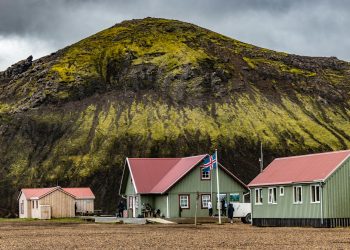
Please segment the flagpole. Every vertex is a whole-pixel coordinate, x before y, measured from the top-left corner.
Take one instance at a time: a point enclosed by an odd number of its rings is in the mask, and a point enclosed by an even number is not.
[[[220,199],[220,192],[219,185],[220,187],[219,182],[219,167],[217,153],[217,149],[215,149],[216,165],[217,182],[217,196],[218,202],[217,204],[218,208],[219,224],[221,224],[221,213],[220,204],[221,206]]]
[[[210,196],[211,198],[211,202],[213,202],[213,190],[212,189],[213,183],[212,179],[213,181],[213,176],[212,175],[213,171],[209,171],[210,175],[210,180],[211,178],[210,185],[210,190],[211,196]]]

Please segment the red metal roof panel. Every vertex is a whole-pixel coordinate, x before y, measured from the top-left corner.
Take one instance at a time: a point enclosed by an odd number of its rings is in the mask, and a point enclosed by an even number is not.
[[[189,157],[183,158],[128,158],[128,163],[131,173],[136,189],[137,193],[160,193],[164,192],[177,182],[181,178],[207,155],[200,155],[198,156]]]
[[[312,182],[321,180],[324,181],[329,175],[333,173],[340,164],[350,156],[350,150],[343,151],[338,151],[325,153],[313,154],[280,158],[275,159],[272,163],[267,166],[268,167],[247,185],[249,186],[254,186],[271,185],[306,182]]]
[[[195,166],[200,162],[207,156],[205,155],[201,155],[197,156],[182,158],[177,162],[175,166],[172,167],[160,181],[157,185],[152,188],[151,193],[161,193],[165,192],[172,186],[187,173]]]
[[[27,199],[38,198],[56,189],[56,187],[51,187],[49,188],[24,188],[21,190],[24,194],[26,198]]]
[[[68,188],[54,187],[51,187],[47,188],[24,188],[20,191],[25,194],[26,199],[40,198],[44,196],[57,189],[60,189],[72,196],[73,196],[78,199],[89,198],[95,198],[95,197],[90,188],[82,187],[84,188]]]
[[[78,199],[94,199],[95,197],[93,193],[89,187],[75,187],[71,188],[61,188],[68,193],[72,194],[74,196]]]

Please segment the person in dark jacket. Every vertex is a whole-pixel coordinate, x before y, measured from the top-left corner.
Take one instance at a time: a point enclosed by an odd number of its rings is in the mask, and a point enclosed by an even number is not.
[[[125,206],[123,200],[120,200],[119,204],[118,205],[118,212],[117,217],[118,217],[122,218],[123,216],[123,211],[125,210]]]
[[[230,221],[230,223],[233,223],[233,218],[234,208],[232,204],[230,203],[228,207],[228,213],[227,211],[228,217],[228,218]]]
[[[226,216],[226,203],[225,199],[222,199],[221,202],[221,216]]]

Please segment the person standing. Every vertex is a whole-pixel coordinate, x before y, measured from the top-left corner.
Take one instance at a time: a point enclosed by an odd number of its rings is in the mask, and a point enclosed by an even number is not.
[[[209,217],[210,215],[212,218],[213,214],[213,210],[211,201],[209,199],[208,204]]]
[[[228,212],[227,210],[228,218],[229,219],[231,224],[233,223],[233,218],[234,208],[232,204],[230,203],[228,207]]]
[[[123,200],[120,200],[118,207],[118,217],[122,218],[123,216],[123,211],[125,210],[125,206]]]
[[[221,207],[222,213],[221,214],[222,216],[226,216],[226,203],[225,199],[222,199],[221,202]]]

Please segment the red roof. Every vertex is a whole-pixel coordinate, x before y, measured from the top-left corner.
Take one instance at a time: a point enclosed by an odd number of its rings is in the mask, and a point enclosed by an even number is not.
[[[191,170],[201,162],[207,155],[207,154],[195,156],[182,158],[128,158],[129,169],[131,173],[135,188],[137,193],[145,194],[150,193],[157,194],[166,192],[168,190],[182,178]],[[220,164],[220,167],[228,174],[246,188],[248,187],[235,176]]]
[[[23,192],[24,194],[27,199],[38,198],[47,194],[51,192],[57,188],[58,187],[52,187],[48,188],[25,188],[21,190],[22,194]]]
[[[67,188],[55,187],[52,187],[48,188],[24,188],[20,191],[25,194],[26,199],[41,198],[54,191],[60,189],[64,192],[65,192],[77,199],[90,198],[95,198],[90,188]]]
[[[128,158],[128,163],[134,184],[137,193],[164,193],[195,166],[204,159],[207,155],[203,155],[195,156],[183,158]]]
[[[275,159],[272,163],[267,166],[268,167],[247,185],[250,186],[254,186],[273,185],[305,182],[324,181],[350,156],[350,150],[346,150],[344,151],[339,151],[324,153],[306,155],[280,158]]]
[[[94,194],[93,193],[89,187],[78,187],[80,188],[74,187],[76,188],[63,188],[63,190],[71,194],[77,198],[75,199],[84,199],[95,198]]]

